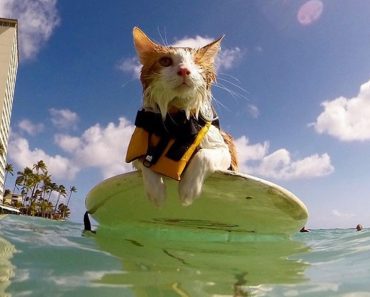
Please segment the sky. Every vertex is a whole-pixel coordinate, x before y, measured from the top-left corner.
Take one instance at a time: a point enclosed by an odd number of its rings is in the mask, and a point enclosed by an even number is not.
[[[356,0],[251,0],[153,1],[145,0],[129,1],[109,0],[103,2],[96,0],[64,1],[50,0],[0,0],[0,16],[19,19],[19,43],[20,57],[11,122],[11,130],[7,160],[18,171],[43,159],[56,183],[77,187],[71,203],[73,221],[80,222],[85,211],[84,200],[89,190],[105,178],[132,170],[131,165],[124,162],[127,145],[134,127],[133,122],[141,103],[142,88],[138,78],[140,67],[132,41],[132,28],[138,26],[159,43],[200,47],[223,35],[222,49],[217,60],[218,83],[213,86],[214,103],[220,118],[222,128],[233,135],[237,145],[241,172],[260,177],[287,188],[305,203],[310,213],[307,228],[353,228],[359,223],[370,228],[370,1]],[[14,187],[13,177],[7,180],[8,189]]]

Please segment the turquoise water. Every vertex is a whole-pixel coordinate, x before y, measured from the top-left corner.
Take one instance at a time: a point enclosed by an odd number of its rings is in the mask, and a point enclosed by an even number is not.
[[[151,241],[142,239],[138,241],[134,239],[98,231],[97,235],[89,234],[82,235],[82,224],[66,222],[53,222],[41,219],[10,215],[0,220],[0,296],[102,296],[168,297],[285,296],[325,296],[370,297],[370,231],[366,230],[357,233],[354,229],[342,230],[314,230],[309,233],[296,234],[291,240],[281,240],[272,238],[241,243],[208,243]]]

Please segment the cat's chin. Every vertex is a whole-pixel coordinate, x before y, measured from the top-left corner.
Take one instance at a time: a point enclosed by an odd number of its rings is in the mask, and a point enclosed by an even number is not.
[[[188,85],[190,84],[183,83],[174,88],[175,91],[181,94],[189,93],[189,92],[193,90],[193,86]]]

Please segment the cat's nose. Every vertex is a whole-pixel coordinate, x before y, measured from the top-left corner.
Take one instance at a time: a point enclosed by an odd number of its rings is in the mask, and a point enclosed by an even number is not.
[[[178,70],[177,74],[182,77],[185,77],[191,74],[191,73],[186,67],[182,67]]]

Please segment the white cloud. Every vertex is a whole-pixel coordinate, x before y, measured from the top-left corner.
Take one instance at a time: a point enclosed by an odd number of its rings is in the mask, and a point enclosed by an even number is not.
[[[253,144],[249,144],[249,140],[244,136],[243,136],[235,140],[237,148],[240,165],[240,171],[265,177],[283,180],[288,180],[319,177],[329,175],[334,171],[334,167],[331,165],[330,156],[325,153],[321,155],[315,154],[300,160],[293,161],[290,154],[286,149],[280,149],[268,154],[269,146],[268,142]]]
[[[257,106],[256,106],[252,104],[248,104],[247,109],[248,114],[253,118],[255,118],[255,119],[259,117],[260,113],[260,112]]]
[[[235,64],[242,56],[243,54],[240,48],[236,47],[235,48],[222,50],[218,56],[216,60],[216,62],[217,70],[221,70],[223,69],[227,70],[232,68]]]
[[[48,41],[57,25],[60,23],[60,18],[57,9],[57,0],[31,0],[25,1],[5,0],[1,0],[0,5],[0,14],[2,17],[18,19],[19,27],[19,48],[21,57],[25,59],[31,59],[35,57],[39,51],[45,44]]]
[[[333,215],[340,218],[345,219],[353,218],[355,215],[351,213],[345,213],[341,212],[336,209],[333,209],[332,211],[332,215]]]
[[[330,135],[342,141],[361,141],[370,140],[370,81],[369,81],[361,85],[359,92],[356,97],[351,98],[339,97],[331,101],[326,101],[322,103],[324,110],[317,118],[315,123],[311,124],[318,133]]]
[[[65,179],[73,179],[79,170],[79,169],[72,161],[67,158],[63,157],[59,155],[49,156],[46,152],[42,150],[37,148],[31,149],[28,142],[25,138],[12,134],[10,138],[9,147],[9,157],[15,165],[16,164],[18,168],[23,168],[27,166],[32,168],[33,164],[37,163],[39,160],[43,160],[47,164],[49,173],[56,178]]]
[[[30,121],[31,120],[25,119],[23,120],[21,120],[18,124],[18,128],[19,126],[20,130],[24,131],[30,135],[34,136],[35,135],[43,131],[44,129],[44,125],[41,123],[35,124]]]
[[[75,137],[68,135],[62,135],[60,134],[55,137],[55,142],[66,152],[71,154],[71,157],[80,168],[94,167],[99,169],[105,178],[121,173],[132,170],[132,165],[124,163],[125,153],[127,150],[128,143],[134,130],[134,126],[124,118],[119,118],[119,124],[109,123],[105,128],[98,124],[95,125],[86,130],[80,137]]]
[[[58,179],[68,179],[73,180],[78,172],[86,168],[95,168],[99,170],[104,178],[132,170],[132,164],[125,163],[124,159],[128,144],[135,126],[124,118],[120,118],[118,124],[110,123],[104,127],[98,124],[95,125],[86,130],[81,136],[73,136],[65,134],[56,134],[54,138],[56,144],[65,152],[65,156],[57,155],[50,155],[43,150],[38,148],[30,148],[29,142],[24,138],[16,134],[12,134],[9,144],[9,158],[18,168],[30,167],[38,161],[42,160],[47,164],[49,172],[54,177]]]
[[[204,37],[197,35],[197,36],[193,38],[189,37],[185,37],[179,40],[178,40],[170,46],[179,47],[183,47],[200,48],[214,41],[214,39],[208,37]]]
[[[80,170],[88,168],[96,168],[101,172],[104,178],[132,170],[132,165],[125,163],[124,159],[128,144],[135,126],[123,117],[116,123],[110,122],[105,126],[97,124],[84,131],[79,137],[66,134],[57,134],[54,139],[55,143],[65,152],[65,156],[56,155],[52,156],[37,148],[31,149],[27,140],[17,135],[11,137],[9,148],[9,157],[19,167],[30,166],[40,160],[44,160],[48,165],[50,172],[56,177],[73,179]],[[315,154],[299,160],[292,160],[290,153],[285,149],[279,149],[269,154],[269,142],[251,144],[247,137],[243,136],[235,140],[240,164],[240,171],[269,178],[288,180],[294,179],[319,177],[331,174],[334,170],[329,155],[325,153],[321,155]]]
[[[77,123],[79,120],[79,118],[77,114],[68,109],[58,109],[52,108],[48,110],[51,116],[51,120],[54,126],[61,129],[76,128]]]
[[[249,161],[254,160],[260,160],[267,154],[269,147],[269,143],[267,142],[262,143],[264,144],[257,143],[259,144],[249,144],[249,140],[247,137],[243,136],[235,140],[235,144],[238,150],[238,158],[241,165],[242,166],[244,166],[245,171],[249,171],[246,163]]]
[[[123,59],[118,65],[118,69],[119,69],[124,72],[131,73],[135,79],[140,77],[141,67],[142,67],[137,57],[133,57],[131,58]]]
[[[135,127],[124,118],[120,118],[118,124],[110,123],[104,127],[98,124],[87,129],[80,137],[63,134],[57,134],[54,139],[56,144],[65,152],[66,156],[56,155],[53,156],[40,149],[36,148],[32,149],[26,139],[16,134],[12,134],[9,144],[9,157],[14,164],[21,169],[27,166],[32,167],[38,160],[44,160],[48,167],[49,172],[56,178],[66,178],[72,180],[80,170],[87,168],[97,168],[102,174],[104,178],[132,170],[132,165],[124,162],[125,155],[130,138]]]

